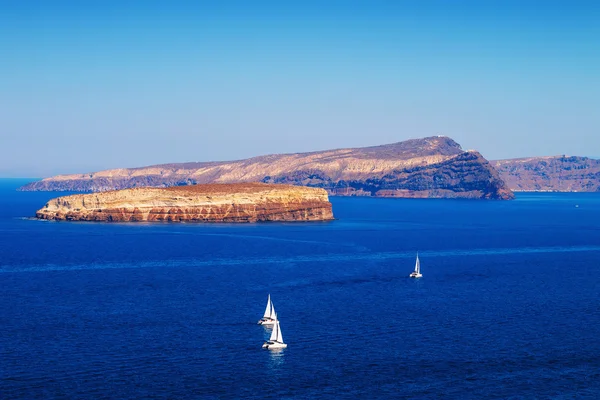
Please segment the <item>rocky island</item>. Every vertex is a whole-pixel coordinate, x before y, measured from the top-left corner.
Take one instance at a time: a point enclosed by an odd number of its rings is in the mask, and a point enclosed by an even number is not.
[[[541,191],[564,192],[600,192],[600,160],[583,157],[562,155],[564,156],[549,156],[499,160],[491,162],[511,189],[515,191]]]
[[[86,174],[64,175],[44,179],[24,186],[21,190],[34,191],[38,190],[95,192],[136,187],[164,187],[212,183],[254,182],[279,183],[322,188],[332,195],[345,196],[356,196],[432,198],[511,199],[515,197],[494,168],[482,155],[475,151],[464,151],[458,143],[444,135],[419,139],[414,139],[387,145],[291,154],[268,155],[237,161],[168,164],[137,168],[115,169]]]
[[[55,198],[51,200],[41,209],[36,212],[36,218],[50,220],[134,222],[139,221],[208,222],[255,222],[278,221],[324,221],[333,219],[332,208],[327,193],[324,189],[259,183],[242,183],[238,184],[217,184],[197,185],[163,188],[136,188],[88,194],[79,194]]]

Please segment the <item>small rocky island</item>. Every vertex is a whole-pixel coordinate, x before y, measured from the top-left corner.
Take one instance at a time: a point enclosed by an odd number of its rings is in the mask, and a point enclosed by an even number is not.
[[[36,212],[36,218],[50,220],[135,222],[150,221],[193,222],[255,222],[278,221],[325,221],[333,219],[332,207],[325,189],[275,184],[253,183],[238,183],[236,184],[207,184],[161,188],[135,188],[88,194],[81,194],[59,197],[51,200],[41,209]]]

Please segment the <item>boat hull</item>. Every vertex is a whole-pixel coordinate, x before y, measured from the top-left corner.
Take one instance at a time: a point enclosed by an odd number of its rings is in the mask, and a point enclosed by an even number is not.
[[[412,273],[408,276],[411,278],[421,278],[422,276],[422,274],[413,272],[414,273]]]
[[[266,319],[262,318],[264,319],[259,320],[257,324],[267,326],[273,326],[274,324],[274,320],[270,319]]]
[[[287,344],[283,343],[273,342],[267,342],[262,345],[262,349],[263,348],[270,350],[273,350],[287,348]]]

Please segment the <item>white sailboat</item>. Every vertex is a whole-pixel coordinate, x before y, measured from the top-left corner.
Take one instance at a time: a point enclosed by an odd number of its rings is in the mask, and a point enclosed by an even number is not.
[[[420,278],[422,277],[420,265],[420,261],[417,253],[415,268],[413,272],[409,275],[409,277],[414,278]]]
[[[273,318],[275,318],[272,332],[270,337],[268,341],[263,344],[262,347],[271,350],[282,349],[288,347],[283,341],[279,319],[278,321],[275,313]]]
[[[275,310],[269,294],[268,296],[268,300],[266,308],[263,316],[258,322],[259,325],[273,325],[274,322],[276,318]]]

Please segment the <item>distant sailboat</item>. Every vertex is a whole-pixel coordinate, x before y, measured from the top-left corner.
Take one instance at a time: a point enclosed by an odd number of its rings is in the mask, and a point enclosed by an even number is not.
[[[288,347],[283,341],[279,320],[277,320],[277,316],[278,315],[274,314],[273,331],[272,329],[271,335],[268,341],[263,344],[262,347],[270,350],[281,349]]]
[[[276,318],[274,307],[269,294],[268,296],[268,300],[266,308],[263,316],[258,322],[258,324],[263,325],[273,325]]]
[[[420,261],[417,253],[415,268],[413,272],[409,275],[409,277],[414,278],[421,278],[422,276],[420,266]]]

